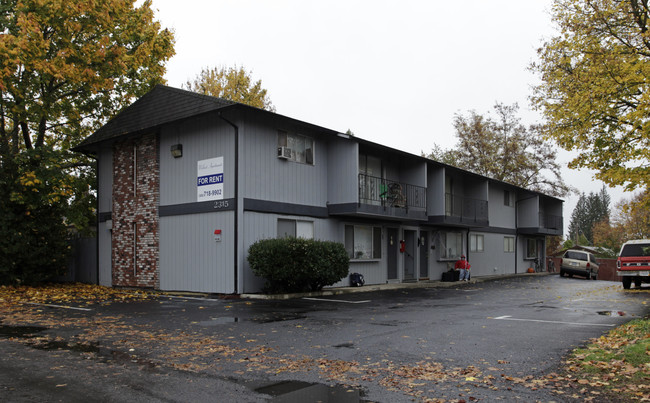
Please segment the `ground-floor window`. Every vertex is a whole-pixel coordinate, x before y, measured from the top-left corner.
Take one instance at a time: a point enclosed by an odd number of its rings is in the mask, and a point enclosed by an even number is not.
[[[483,252],[484,250],[484,235],[480,234],[471,234],[470,237],[470,251],[473,252]]]
[[[287,219],[278,219],[277,226],[277,234],[278,238],[293,237],[299,237],[307,239],[313,239],[314,236],[313,223],[312,221],[308,221]]]
[[[514,253],[515,249],[515,238],[510,236],[505,236],[504,239],[504,252],[509,253]]]
[[[457,259],[461,257],[463,244],[462,239],[462,233],[458,232],[442,232],[440,237],[441,243],[441,259]]]
[[[345,247],[350,259],[362,260],[375,259],[381,259],[381,228],[377,227],[361,225],[345,225]]]
[[[526,257],[529,259],[533,259],[537,257],[537,240],[535,239],[527,239]]]

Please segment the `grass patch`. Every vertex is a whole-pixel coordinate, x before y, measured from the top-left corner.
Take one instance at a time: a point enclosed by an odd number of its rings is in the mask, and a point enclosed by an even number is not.
[[[634,320],[623,325],[596,339],[592,339],[590,344],[584,348],[575,350],[566,362],[567,366],[568,378],[585,387],[611,394],[622,400],[650,400],[650,318]]]

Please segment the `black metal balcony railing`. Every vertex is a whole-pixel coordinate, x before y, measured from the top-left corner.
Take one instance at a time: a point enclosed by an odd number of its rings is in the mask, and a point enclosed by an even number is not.
[[[483,221],[488,220],[488,202],[485,200],[480,200],[447,193],[445,195],[445,215],[449,217],[458,217],[465,221]]]
[[[359,174],[359,203],[364,204],[377,205],[386,207],[411,208],[426,208],[426,190],[424,187],[402,183],[364,174]]]
[[[540,212],[539,215],[539,224],[540,228],[559,230],[563,228],[563,217],[544,213]]]

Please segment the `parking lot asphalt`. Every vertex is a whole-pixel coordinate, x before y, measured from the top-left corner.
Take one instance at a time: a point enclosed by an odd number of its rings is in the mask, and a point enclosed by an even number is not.
[[[23,305],[3,313],[2,329],[8,334],[0,338],[0,391],[7,401],[215,401],[343,401],[350,402],[475,401],[577,401],[543,386],[546,379],[557,371],[565,354],[626,321],[647,315],[650,289],[625,293],[619,283],[559,277],[542,273],[493,278],[477,278],[468,283],[419,282],[338,289],[309,294],[275,296],[246,295],[239,299],[224,299],[211,296],[155,293],[146,300],[74,307]]]

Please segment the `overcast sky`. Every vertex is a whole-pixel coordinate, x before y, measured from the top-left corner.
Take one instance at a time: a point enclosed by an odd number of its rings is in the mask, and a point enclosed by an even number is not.
[[[549,14],[551,0],[466,0],[462,2],[444,1],[264,0],[152,0],[157,18],[164,27],[174,30],[176,38],[176,56],[168,63],[166,78],[170,86],[178,87],[198,74],[202,67],[242,66],[266,88],[277,113],[342,132],[350,129],[359,137],[418,155],[423,151],[428,152],[436,143],[445,148],[454,147],[453,115],[473,110],[486,115],[497,102],[508,104],[519,103],[522,122],[529,125],[541,119],[529,106],[531,87],[539,79],[526,69],[536,59],[536,49],[555,32]],[[590,173],[564,169],[564,181],[587,193],[600,190],[602,183],[592,180]],[[565,197],[565,230],[578,196]],[[624,195],[620,189],[609,189],[613,205]],[[557,161],[566,166],[570,154],[561,152]]]

